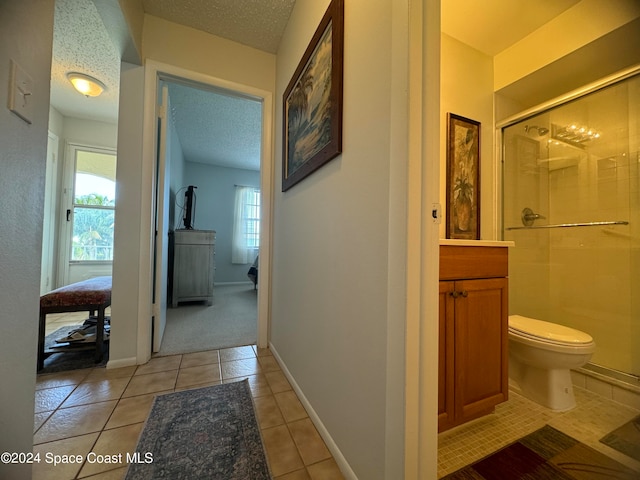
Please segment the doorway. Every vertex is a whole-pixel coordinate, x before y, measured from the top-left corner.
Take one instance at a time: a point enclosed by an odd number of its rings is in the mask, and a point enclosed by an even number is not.
[[[233,228],[222,220],[226,217],[233,217],[233,207],[227,208],[224,214],[215,213],[216,209],[223,206],[230,188],[233,192],[238,185],[253,186],[260,190],[261,205],[260,254],[261,279],[260,286],[254,293],[257,298],[257,342],[259,346],[267,346],[269,286],[271,195],[271,94],[240,85],[234,85],[212,78],[164,65],[149,64],[146,71],[146,85],[159,94],[164,86],[168,86],[170,107],[165,122],[169,125],[166,145],[171,154],[165,159],[166,167],[161,167],[157,156],[154,162],[154,178],[169,189],[168,195],[151,192],[155,199],[167,198],[165,208],[168,212],[166,234],[181,227],[184,194],[189,186],[197,187],[194,221],[194,229],[218,230],[216,244],[216,285],[242,283],[254,290],[247,274],[255,259],[250,255],[247,264],[232,265],[222,246],[229,243]],[[239,130],[251,122],[257,123],[254,131],[257,139],[252,140],[258,169],[252,172],[246,165],[237,167],[228,161],[234,152],[233,148],[225,144],[229,138],[218,137],[218,146],[226,148],[228,153],[209,160],[200,156],[197,149],[191,150],[194,135],[203,130],[209,135],[214,134],[200,121],[185,127],[181,124],[185,117],[193,120],[200,115],[207,96],[215,98],[221,108],[216,108],[217,122],[228,128],[231,123],[220,116],[222,112],[246,108],[253,109],[255,119],[232,128]],[[163,305],[154,305],[154,319],[146,330],[143,317],[139,331],[152,331],[156,324],[155,313]],[[160,275],[155,280],[160,289],[167,288],[168,279]],[[186,97],[191,99],[187,104],[186,114],[181,109]],[[163,141],[156,141],[156,152]],[[212,127],[212,122],[204,122],[207,127]],[[190,144],[185,150],[183,143]],[[158,350],[157,343],[152,350]],[[179,129],[183,130],[181,139]],[[252,180],[245,179],[253,176]]]
[[[111,275],[113,259],[113,241],[115,209],[116,150],[80,144],[68,143],[66,152],[62,193],[62,205],[63,215],[60,221],[59,272],[58,285],[66,285],[92,277],[104,275]]]

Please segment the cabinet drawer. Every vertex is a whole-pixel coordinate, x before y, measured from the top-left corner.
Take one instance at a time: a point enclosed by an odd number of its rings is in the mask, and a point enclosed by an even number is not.
[[[503,247],[485,246],[458,246],[440,245],[440,265],[439,269],[440,275],[440,280],[507,277],[508,275],[508,248]]]
[[[208,245],[213,245],[215,242],[215,238],[216,232],[207,230],[177,230],[174,232],[175,238],[175,244]]]

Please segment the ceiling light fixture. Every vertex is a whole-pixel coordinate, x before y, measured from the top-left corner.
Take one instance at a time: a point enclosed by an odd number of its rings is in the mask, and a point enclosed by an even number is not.
[[[67,77],[77,91],[83,95],[90,97],[97,97],[107,88],[104,84],[95,78],[88,75],[76,72],[69,72]]]

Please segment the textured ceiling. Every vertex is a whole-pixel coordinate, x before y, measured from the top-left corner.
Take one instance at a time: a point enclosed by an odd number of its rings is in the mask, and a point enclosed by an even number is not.
[[[169,83],[170,109],[185,159],[193,162],[214,164],[220,166],[255,170],[259,170],[260,163],[261,115],[262,104],[258,101],[188,86]]]
[[[55,0],[53,56],[51,76],[51,103],[55,109],[66,116],[85,118],[113,123],[117,118],[119,91],[120,55],[108,34],[92,0]],[[79,72],[95,77],[107,86],[101,97],[88,98],[75,91],[65,76],[70,72]]]
[[[146,13],[180,24],[184,25],[271,53],[276,53],[283,33],[296,0],[162,0],[161,0],[143,0],[144,9]]]

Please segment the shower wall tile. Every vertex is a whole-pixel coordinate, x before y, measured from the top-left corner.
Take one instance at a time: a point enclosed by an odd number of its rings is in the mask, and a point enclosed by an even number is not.
[[[615,386],[614,386],[612,391],[613,395],[613,400],[623,404],[640,410],[640,392],[635,392]]]
[[[609,383],[600,380],[592,377],[586,376],[586,389],[599,395],[609,399],[613,399],[613,386]]]

